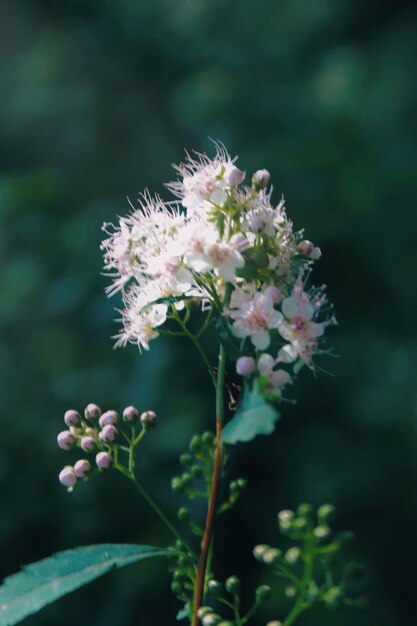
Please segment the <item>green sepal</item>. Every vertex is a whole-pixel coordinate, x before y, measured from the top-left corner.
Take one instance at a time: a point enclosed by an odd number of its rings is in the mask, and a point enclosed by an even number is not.
[[[223,431],[223,442],[231,445],[240,442],[245,442],[250,441],[258,435],[269,435],[274,431],[277,420],[280,416],[278,411],[273,405],[266,401],[265,397],[260,393],[256,387],[251,388],[246,384],[244,390],[243,397],[235,415],[231,421],[227,423]]]

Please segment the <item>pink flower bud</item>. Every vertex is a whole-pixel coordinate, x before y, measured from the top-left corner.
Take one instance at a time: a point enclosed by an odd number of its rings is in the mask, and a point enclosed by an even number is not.
[[[119,418],[119,417],[116,411],[112,410],[109,410],[102,414],[102,415],[99,419],[99,424],[101,428],[102,428],[107,425],[112,425],[116,424]]]
[[[76,426],[80,421],[80,416],[78,412],[74,410],[67,410],[64,416],[64,421],[68,428],[72,426]]]
[[[303,240],[297,246],[299,253],[305,256],[310,259],[314,260],[318,260],[321,256],[321,252],[320,248],[314,246],[312,242],[308,240]]]
[[[94,438],[89,436],[83,436],[81,440],[80,445],[82,449],[86,452],[93,450],[96,444]]]
[[[228,177],[228,181],[229,185],[234,186],[239,185],[243,180],[245,176],[245,175],[239,168],[235,167],[233,167],[229,173]]]
[[[133,406],[129,406],[124,409],[123,413],[123,417],[125,421],[132,421],[136,418],[137,418],[139,414],[137,409]]]
[[[266,187],[269,183],[270,179],[270,175],[269,171],[265,169],[262,169],[255,172],[252,178],[252,181],[254,185],[260,188]]]
[[[252,232],[257,232],[261,230],[264,226],[264,222],[260,216],[255,215],[249,218],[249,225]]]
[[[85,410],[85,418],[88,419],[95,419],[100,417],[101,415],[101,409],[95,404],[92,403],[88,404]]]
[[[282,293],[281,293],[280,289],[272,285],[270,285],[265,289],[264,294],[268,297],[270,298],[273,303],[278,303],[282,301],[283,297]]]
[[[107,424],[109,425],[105,425],[103,429],[99,432],[99,439],[103,441],[111,441],[111,442],[115,440],[117,433],[117,429],[111,424]]]
[[[143,412],[140,417],[140,420],[143,426],[146,428],[152,427],[156,425],[157,417],[155,412],[151,410],[150,410]]]
[[[61,449],[66,450],[70,449],[73,445],[74,443],[74,439],[70,432],[71,431],[63,431],[58,434],[57,439],[58,445]]]
[[[69,466],[65,466],[59,474],[59,480],[62,485],[68,488],[73,488],[77,481],[77,476],[73,467]]]
[[[255,368],[255,362],[252,357],[242,356],[237,360],[236,365],[236,371],[239,375],[244,376],[250,376],[254,372]]]
[[[95,436],[95,432],[94,428],[88,427],[87,426],[84,430],[84,433],[86,436],[94,438]]]
[[[110,466],[112,462],[112,458],[110,454],[106,452],[101,452],[96,455],[96,463],[98,468],[101,469],[106,469]]]
[[[81,459],[75,463],[74,468],[75,473],[78,478],[83,478],[91,469],[90,463],[85,459]]]

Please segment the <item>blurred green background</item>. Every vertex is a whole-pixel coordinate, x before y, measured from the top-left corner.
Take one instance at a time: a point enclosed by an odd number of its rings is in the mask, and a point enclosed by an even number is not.
[[[268,578],[250,556],[253,545],[260,542],[277,543],[276,512],[304,501],[337,505],[337,527],[354,529],[357,539],[349,555],[364,562],[368,571],[367,587],[373,605],[371,612],[317,613],[300,621],[300,626],[412,626],[416,590],[416,491],[417,398],[416,291],[417,101],[417,7],[412,1],[306,0],[174,0],[59,0],[2,0],[0,7],[0,167],[1,308],[0,383],[2,412],[0,440],[0,576],[7,576],[21,565],[74,545],[112,541],[164,544],[170,537],[123,479],[109,473],[67,495],[56,475],[68,457],[55,446],[66,408],[82,408],[89,402],[120,410],[129,403],[158,410],[161,423],[143,447],[140,464],[144,483],[174,516],[178,502],[168,484],[192,432],[210,427],[213,421],[211,389],[204,369],[188,344],[160,338],[142,358],[133,347],[114,353],[110,337],[115,331],[113,304],[105,299],[100,255],[101,223],[129,211],[126,196],[135,199],[144,187],[163,192],[161,182],[172,178],[170,162],[182,160],[183,147],[210,150],[209,137],[222,139],[248,172],[264,166],[271,171],[277,196],[285,192],[289,215],[324,252],[316,272],[315,283],[326,282],[340,323],[331,336],[338,357],[321,363],[333,376],[303,374],[275,434],[236,449],[231,475],[249,475],[247,495],[221,525],[218,547],[221,575],[243,572],[244,590]],[[112,574],[26,620],[32,626],[86,624],[91,626],[175,624],[176,606],[162,562],[149,562]],[[282,617],[286,603],[274,596],[257,624]]]

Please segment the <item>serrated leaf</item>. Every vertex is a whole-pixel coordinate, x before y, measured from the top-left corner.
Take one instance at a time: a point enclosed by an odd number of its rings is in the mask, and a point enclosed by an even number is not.
[[[258,435],[266,435],[270,434],[274,431],[276,423],[279,417],[279,413],[277,409],[265,400],[256,388],[249,389],[246,385],[242,400],[233,419],[227,424],[223,430],[223,442],[230,444],[250,441]]]
[[[146,558],[169,555],[172,551],[150,546],[123,544],[99,544],[72,549],[57,553],[53,556],[23,567],[21,571],[5,579],[4,584],[0,588],[0,626],[11,626],[19,622],[28,616],[38,611],[46,605],[71,592],[115,568],[119,568]]]

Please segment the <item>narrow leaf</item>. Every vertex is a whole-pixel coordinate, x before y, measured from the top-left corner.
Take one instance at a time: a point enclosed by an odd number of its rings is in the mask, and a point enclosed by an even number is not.
[[[28,616],[36,612],[46,605],[71,592],[104,574],[113,568],[119,568],[146,558],[169,555],[171,550],[140,545],[118,544],[99,544],[86,546],[60,552],[50,557],[23,567],[22,571],[6,578],[0,589],[0,626],[12,626]]]
[[[246,385],[242,400],[233,419],[227,424],[223,430],[223,441],[228,444],[234,444],[238,442],[246,442],[251,440],[258,435],[266,435],[270,434],[274,431],[276,422],[279,417],[279,411],[272,405],[266,401],[256,388],[251,389]]]

